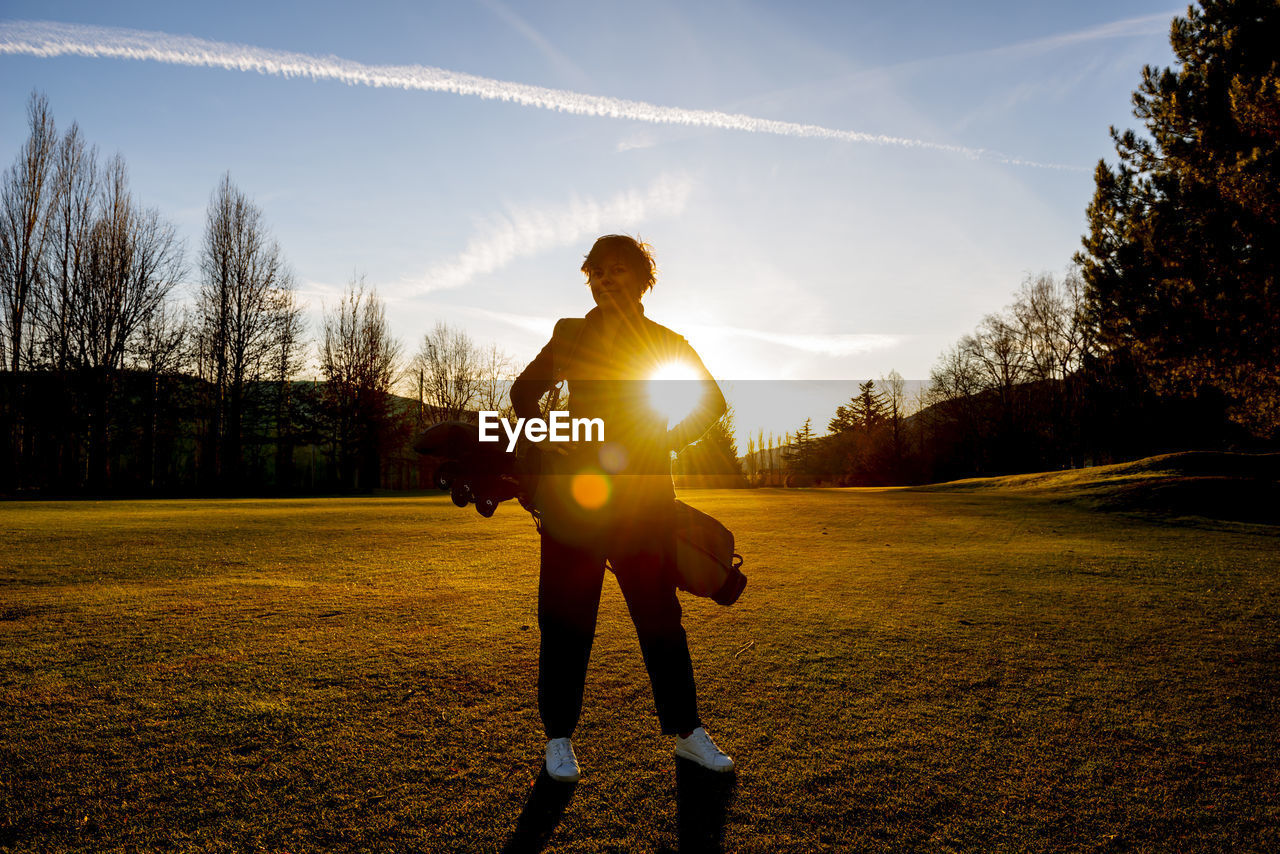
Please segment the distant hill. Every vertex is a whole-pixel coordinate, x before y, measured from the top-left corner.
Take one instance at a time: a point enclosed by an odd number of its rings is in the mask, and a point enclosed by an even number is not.
[[[1148,513],[1171,517],[1190,516],[1275,525],[1280,525],[1280,453],[1253,454],[1222,452],[1183,452],[1150,457],[1132,462],[1062,471],[960,480],[917,488],[930,491],[1004,491],[1039,494],[1105,510]]]

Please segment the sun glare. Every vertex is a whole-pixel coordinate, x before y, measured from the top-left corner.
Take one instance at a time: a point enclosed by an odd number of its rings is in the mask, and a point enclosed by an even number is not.
[[[675,425],[693,411],[700,398],[702,390],[698,373],[689,365],[683,362],[669,362],[662,365],[651,375],[648,385],[648,396],[650,405],[658,412],[666,417],[669,425]]]

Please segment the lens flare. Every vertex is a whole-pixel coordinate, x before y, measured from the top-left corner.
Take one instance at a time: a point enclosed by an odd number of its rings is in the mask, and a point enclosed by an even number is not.
[[[611,490],[609,478],[600,472],[589,471],[574,475],[571,482],[571,493],[574,500],[583,508],[589,510],[596,510],[601,508],[609,501]]]
[[[621,444],[613,442],[606,442],[600,448],[598,455],[598,460],[601,468],[608,474],[618,474],[626,468],[628,461],[628,455],[625,448]]]

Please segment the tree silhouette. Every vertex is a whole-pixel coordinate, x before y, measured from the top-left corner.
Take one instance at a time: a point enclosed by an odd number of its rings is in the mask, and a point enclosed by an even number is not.
[[[29,134],[19,155],[0,181],[0,353],[0,369],[6,372],[0,392],[0,489],[21,481],[20,465],[24,454],[23,391],[18,372],[23,367],[24,345],[30,347],[31,306],[40,285],[47,230],[51,177],[57,140],[53,117],[45,97],[33,92],[28,103]]]
[[[850,431],[869,431],[884,423],[887,415],[885,396],[876,389],[875,380],[868,380],[859,384],[859,393],[851,398],[849,404],[838,406],[835,417],[829,422],[829,431],[834,434]]]
[[[737,455],[733,410],[730,406],[723,415],[707,431],[700,439],[680,452],[675,468],[677,473],[693,477],[692,483],[711,486],[734,487],[742,486],[745,482],[742,467]],[[750,455],[753,443],[748,440],[748,455]]]
[[[325,410],[341,482],[344,487],[375,488],[380,485],[381,453],[393,414],[390,407],[390,392],[399,372],[400,345],[390,334],[386,324],[385,307],[374,291],[366,291],[363,279],[354,279],[339,305],[325,315],[320,360],[325,382],[324,394]]]
[[[281,336],[297,309],[292,296],[293,280],[278,245],[269,235],[260,209],[234,185],[228,172],[215,190],[209,204],[201,261],[202,282],[196,300],[197,348],[197,370],[213,387],[204,463],[207,479],[235,489],[243,476],[246,417],[270,374]]]
[[[1089,230],[1079,254],[1090,315],[1100,343],[1112,358],[1131,362],[1155,388],[1166,394],[1191,395],[1213,388],[1228,398],[1233,418],[1257,431],[1273,433],[1280,430],[1280,291],[1280,69],[1275,46],[1280,43],[1280,5],[1272,0],[1206,0],[1172,23],[1171,44],[1178,62],[1174,68],[1145,67],[1133,104],[1146,133],[1112,131],[1119,161],[1115,169],[1100,161],[1095,173],[1096,190],[1088,210]]]
[[[783,454],[783,461],[788,473],[794,476],[797,483],[806,483],[814,473],[817,448],[811,425],[811,419],[807,419],[786,445]]]
[[[51,186],[57,141],[54,120],[46,98],[33,91],[28,104],[29,135],[18,157],[0,181],[0,304],[4,336],[0,343],[0,362],[15,374],[22,365],[24,339],[30,326],[29,312],[34,295],[40,285],[52,198]]]
[[[425,335],[410,368],[418,386],[421,403],[431,411],[430,420],[451,420],[463,418],[478,401],[485,387],[486,356],[465,332],[443,323],[437,323],[431,332]]]

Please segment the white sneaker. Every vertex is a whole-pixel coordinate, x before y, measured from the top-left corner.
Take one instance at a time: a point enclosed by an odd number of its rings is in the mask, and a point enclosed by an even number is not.
[[[716,746],[703,727],[698,727],[690,733],[689,738],[676,737],[675,755],[692,761],[710,770],[720,772],[728,772],[734,769],[734,761]]]
[[[549,740],[546,747],[546,766],[548,774],[552,779],[565,783],[579,781],[581,774],[580,768],[569,737],[562,737]]]

